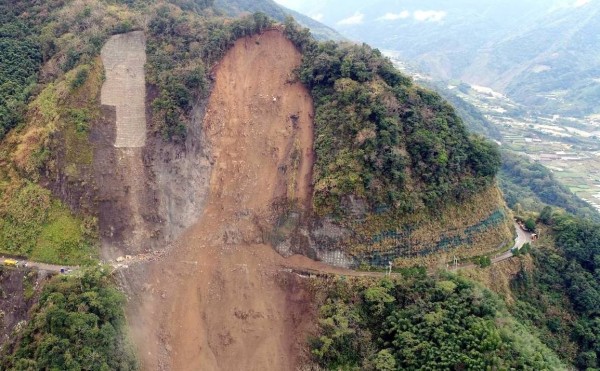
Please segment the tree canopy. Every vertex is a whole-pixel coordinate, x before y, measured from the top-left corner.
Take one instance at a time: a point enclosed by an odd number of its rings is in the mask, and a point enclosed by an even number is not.
[[[0,354],[0,369],[23,370],[42,369],[51,370],[136,370],[137,365],[132,348],[129,344],[125,335],[124,298],[114,287],[107,272],[101,268],[84,271],[80,276],[58,276],[45,286],[38,303],[33,309],[33,316],[27,323],[13,349],[6,349],[6,354]]]
[[[450,275],[434,279],[421,275],[408,275],[403,279],[374,281],[336,281],[330,284],[325,300],[320,309],[320,334],[312,341],[312,354],[320,365],[329,369],[368,370],[419,370],[442,369],[454,370],[469,369],[556,369],[564,367],[556,355],[509,315],[502,301],[489,291],[464,278]]]
[[[512,282],[513,289],[518,299],[513,311],[517,317],[534,325],[542,334],[540,338],[566,360],[574,364],[580,369],[595,369],[600,366],[600,321],[600,225],[591,221],[578,218],[568,214],[554,212],[546,208],[540,220],[550,227],[548,231],[551,235],[554,247],[546,246],[532,250],[534,269],[522,269]]]
[[[37,81],[37,73],[41,63],[41,53],[38,41],[38,27],[28,18],[20,17],[21,13],[27,5],[28,0],[20,3],[0,2],[0,131],[0,140],[10,130],[21,122],[26,109],[26,101]]]
[[[432,209],[452,200],[463,200],[491,183],[500,165],[498,150],[495,145],[478,137],[470,137],[463,124],[450,105],[437,94],[414,85],[410,79],[396,70],[392,63],[377,50],[366,45],[342,44],[331,42],[315,43],[307,32],[298,27],[291,19],[285,22],[286,34],[303,52],[303,63],[299,70],[299,78],[311,91],[315,104],[315,141],[316,161],[314,173],[315,190],[314,205],[318,213],[343,215],[344,198],[351,196],[366,199],[372,210],[391,209],[409,212],[424,208]]]

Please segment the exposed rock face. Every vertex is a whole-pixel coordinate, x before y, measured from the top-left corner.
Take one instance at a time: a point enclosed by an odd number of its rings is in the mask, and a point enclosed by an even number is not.
[[[144,33],[140,31],[112,36],[102,49],[101,55],[106,77],[101,91],[102,119],[92,130],[91,139],[94,144],[94,170],[98,191],[97,203],[100,233],[104,257],[109,258],[163,248],[197,220],[200,215],[207,193],[211,166],[204,148],[203,134],[200,129],[204,111],[203,107],[197,107],[185,143],[165,143],[161,137],[150,133],[152,111],[147,101],[151,100],[152,91],[146,89],[144,67],[146,58]]]
[[[148,143],[145,149],[145,162],[149,167],[152,177],[149,186],[154,196],[154,200],[161,229],[158,240],[164,242],[171,242],[188,227],[194,224],[200,216],[205,205],[209,190],[209,183],[212,166],[209,157],[209,150],[201,127],[205,111],[204,106],[197,106],[194,110],[191,125],[188,129],[185,143],[181,144],[165,143],[161,137],[156,136],[148,139]]]

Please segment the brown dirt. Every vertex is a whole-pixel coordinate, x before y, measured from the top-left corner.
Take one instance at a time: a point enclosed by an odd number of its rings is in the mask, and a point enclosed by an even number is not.
[[[300,84],[289,82],[293,70],[300,62],[301,57],[292,44],[278,30],[270,30],[259,36],[239,40],[215,70],[216,81],[209,103],[203,125],[213,162],[209,195],[203,214],[197,223],[181,235],[165,258],[148,267],[139,297],[131,301],[129,315],[132,331],[144,369],[207,370],[294,370],[314,317],[310,293],[300,284],[298,276],[281,272],[281,265],[297,264],[316,268],[321,265],[299,256],[286,260],[263,242],[263,231],[273,226],[272,204],[282,199],[297,199],[300,205],[310,204],[313,143],[312,121],[313,107],[308,91]]]

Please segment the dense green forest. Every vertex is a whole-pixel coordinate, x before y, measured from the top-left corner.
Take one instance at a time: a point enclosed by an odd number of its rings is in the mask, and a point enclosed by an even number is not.
[[[548,225],[553,241],[549,244],[542,244],[532,251],[534,262],[534,270],[522,269],[518,276],[511,283],[518,299],[513,312],[517,318],[539,329],[541,339],[551,348],[579,369],[597,369],[600,364],[600,224],[563,213],[555,213],[547,206],[540,215],[540,221]]]
[[[21,122],[26,109],[26,102],[37,82],[37,74],[41,61],[41,53],[37,38],[38,28],[31,19],[18,17],[27,6],[27,2],[17,2],[1,1],[0,7],[0,140],[11,129]]]
[[[368,200],[371,210],[390,210],[406,213],[425,208],[433,209],[453,200],[463,200],[491,184],[500,165],[499,153],[495,146],[479,137],[469,137],[464,125],[451,106],[435,93],[414,85],[410,79],[396,70],[392,63],[377,50],[366,45],[340,44],[332,42],[316,43],[292,21],[286,23],[286,34],[303,52],[303,63],[299,71],[300,79],[311,91],[315,104],[315,142],[316,162],[314,172],[314,205],[318,214],[334,213],[341,216],[348,211],[342,209],[344,198],[351,195]]]
[[[0,369],[11,370],[136,370],[137,366],[132,347],[125,336],[124,296],[116,290],[107,272],[102,269],[93,269],[81,273],[76,276],[57,276],[45,286],[38,302],[32,311],[32,317],[21,331],[19,338],[14,345],[3,350],[4,354],[0,354]]]
[[[600,221],[600,214],[587,203],[575,195],[565,186],[560,183],[548,169],[541,164],[532,161],[514,152],[505,150],[502,154],[502,166],[499,175],[500,185],[507,203],[509,207],[514,208],[519,204],[522,209],[540,212],[547,205],[558,207],[583,218]]]
[[[456,370],[515,369],[556,370],[565,368],[557,356],[509,314],[504,302],[486,289],[466,279],[450,274],[443,274],[436,278],[426,276],[424,272],[408,271],[402,278],[377,282],[356,280],[333,279],[325,290],[319,318],[320,335],[312,340],[312,354],[316,362],[327,369],[362,370],[430,370],[435,369]]]

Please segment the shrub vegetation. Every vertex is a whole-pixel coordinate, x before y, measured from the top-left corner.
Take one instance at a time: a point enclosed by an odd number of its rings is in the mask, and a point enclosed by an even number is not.
[[[114,287],[106,271],[99,268],[85,271],[76,276],[57,276],[45,286],[38,302],[33,309],[33,315],[18,335],[19,339],[14,347],[2,350],[5,354],[0,353],[0,369],[14,370],[134,370],[138,368],[132,349],[127,340],[125,332],[124,297]]]
[[[534,265],[533,269],[523,268],[511,284],[518,300],[513,311],[518,318],[538,329],[541,339],[567,361],[573,364],[579,369],[597,369],[600,365],[600,274],[600,225],[594,222],[578,218],[568,214],[551,212],[544,219],[550,228],[547,233],[551,233],[550,240],[542,241],[542,247],[531,249]]]
[[[464,200],[491,184],[500,165],[499,153],[495,145],[479,137],[470,137],[463,124],[450,105],[434,92],[418,87],[407,77],[398,72],[389,60],[378,51],[366,45],[340,44],[332,42],[317,43],[289,18],[285,24],[286,35],[302,50],[304,57],[298,72],[300,79],[311,91],[315,104],[315,142],[316,162],[314,172],[315,191],[314,205],[318,215],[332,214],[343,217],[348,211],[343,200],[351,196],[367,200],[371,210],[395,210],[408,213],[423,209],[439,208],[447,202]]]
[[[452,275],[442,275],[438,280],[424,275],[407,275],[403,279],[379,281],[335,280],[330,282],[321,306],[319,319],[320,335],[312,340],[312,353],[316,362],[328,369],[360,370],[479,369],[564,369],[558,357],[509,314],[503,302],[487,290],[466,279]]]

